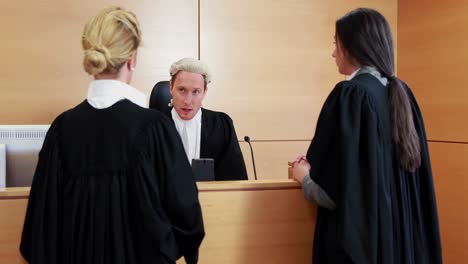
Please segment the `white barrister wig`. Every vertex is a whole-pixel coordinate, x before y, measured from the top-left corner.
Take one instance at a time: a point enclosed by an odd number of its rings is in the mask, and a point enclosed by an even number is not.
[[[172,78],[175,75],[180,71],[184,71],[188,72],[197,73],[203,75],[207,85],[211,82],[211,73],[207,65],[203,62],[199,60],[192,58],[184,58],[177,61],[171,65],[170,70],[170,74]]]

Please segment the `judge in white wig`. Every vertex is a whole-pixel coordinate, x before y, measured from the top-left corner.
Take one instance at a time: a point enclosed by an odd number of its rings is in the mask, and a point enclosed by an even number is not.
[[[221,112],[217,112],[202,108],[202,103],[208,90],[208,85],[211,81],[211,74],[207,65],[199,60],[191,58],[184,58],[172,64],[170,68],[171,81],[170,82],[170,92],[172,96],[171,105],[173,107],[170,114],[182,139],[187,156],[190,162],[194,159],[203,158],[213,158],[215,161],[215,180],[248,180],[244,161],[232,120],[226,113]]]

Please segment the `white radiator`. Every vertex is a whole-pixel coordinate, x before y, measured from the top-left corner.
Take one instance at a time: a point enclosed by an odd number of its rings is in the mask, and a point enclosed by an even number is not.
[[[30,186],[31,184],[38,158],[38,154],[41,148],[48,129],[49,129],[49,125],[0,125],[0,145],[4,145],[3,160],[0,147],[0,186],[9,187]],[[3,169],[2,168],[2,164],[4,164]]]

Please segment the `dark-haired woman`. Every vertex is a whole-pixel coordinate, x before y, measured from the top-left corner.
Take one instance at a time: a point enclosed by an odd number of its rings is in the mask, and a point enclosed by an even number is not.
[[[307,199],[316,202],[319,206],[314,240],[313,263],[393,263],[442,263],[442,258],[436,202],[424,125],[420,110],[410,89],[395,76],[393,43],[389,24],[383,16],[375,10],[359,8],[337,20],[335,38],[336,48],[333,54],[340,73],[349,76],[347,80],[337,84],[325,102],[318,121],[315,135],[306,155],[292,161],[294,178],[301,183]]]

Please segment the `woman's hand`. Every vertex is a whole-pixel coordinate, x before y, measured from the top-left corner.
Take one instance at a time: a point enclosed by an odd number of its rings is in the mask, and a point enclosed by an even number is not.
[[[309,163],[304,155],[301,155],[294,160],[287,163],[293,168],[291,168],[292,174],[292,178],[296,181],[302,184],[302,182],[305,176],[308,175],[311,167]]]

